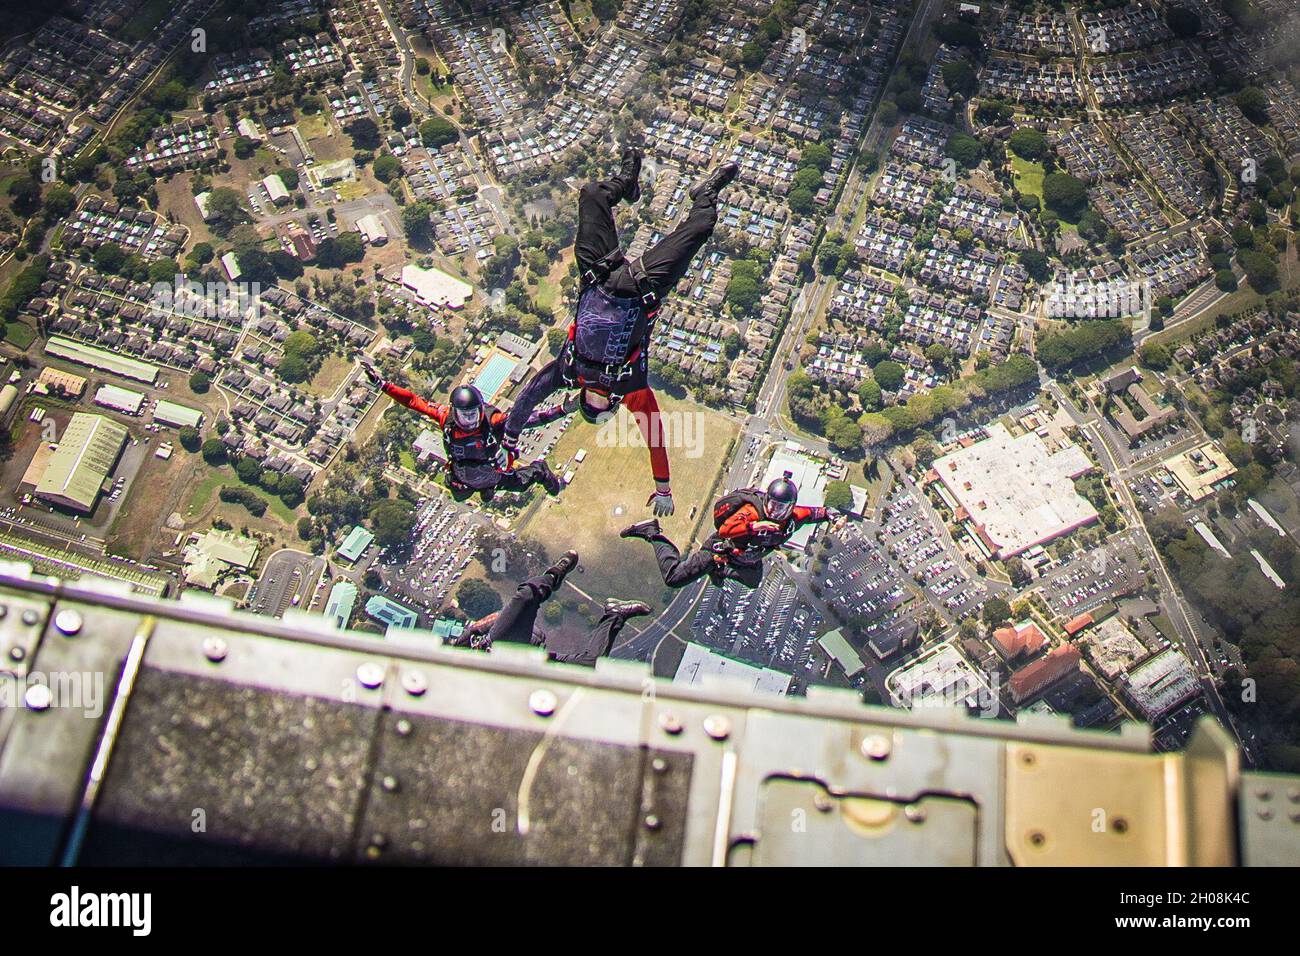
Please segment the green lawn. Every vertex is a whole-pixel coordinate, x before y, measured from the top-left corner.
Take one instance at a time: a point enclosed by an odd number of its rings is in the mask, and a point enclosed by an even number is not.
[[[1045,173],[1044,166],[1040,163],[1026,160],[1012,152],[1012,161],[1015,187],[1024,195],[1035,195],[1041,202],[1043,198],[1043,184]]]
[[[205,509],[221,486],[226,485],[248,487],[267,501],[268,511],[288,525],[295,525],[298,516],[278,496],[274,496],[257,486],[245,485],[238,477],[230,466],[226,465],[212,470],[206,478],[196,486],[190,497],[186,519],[192,518]]]
[[[144,39],[160,22],[172,5],[172,0],[148,0],[122,31],[126,39],[132,42],[137,42]]]
[[[12,322],[7,324],[5,329],[4,340],[23,350],[29,347],[36,337],[35,331],[29,326],[20,322]]]

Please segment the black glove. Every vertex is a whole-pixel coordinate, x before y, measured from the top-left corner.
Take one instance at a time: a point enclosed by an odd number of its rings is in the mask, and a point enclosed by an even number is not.
[[[359,360],[363,371],[369,380],[378,387],[382,387],[384,383],[384,378],[370,357],[363,354]]]

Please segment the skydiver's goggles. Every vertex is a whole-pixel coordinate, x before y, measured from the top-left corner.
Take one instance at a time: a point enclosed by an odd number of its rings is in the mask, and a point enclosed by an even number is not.
[[[783,521],[790,517],[795,506],[795,502],[783,502],[770,499],[766,502],[765,509],[766,516],[770,519],[776,521]]]
[[[473,430],[479,427],[481,419],[482,411],[481,407],[475,407],[469,408],[453,408],[453,420],[457,426],[465,430]]]

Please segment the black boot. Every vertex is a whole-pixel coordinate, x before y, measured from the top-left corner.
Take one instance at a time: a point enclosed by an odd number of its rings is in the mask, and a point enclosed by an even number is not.
[[[604,614],[614,616],[624,621],[632,617],[643,616],[651,613],[651,607],[643,602],[637,601],[621,601],[611,598],[606,601],[604,607]]]
[[[739,164],[730,161],[715,169],[711,174],[691,188],[688,195],[698,205],[715,205],[717,201],[720,190],[735,179],[740,170]]]
[[[641,538],[648,541],[660,534],[661,530],[657,519],[652,518],[631,525],[620,532],[620,538]]]
[[[577,565],[579,558],[578,552],[569,549],[555,563],[543,573],[551,580],[553,591],[558,589],[567,575]]]
[[[540,478],[541,483],[548,493],[552,496],[557,496],[563,485],[561,478],[555,474],[545,462],[541,462],[542,472]]]
[[[623,199],[629,203],[634,203],[638,201],[641,195],[639,180],[643,157],[643,152],[639,147],[628,145],[624,150],[622,158],[620,172],[617,178],[623,183],[624,187]]]

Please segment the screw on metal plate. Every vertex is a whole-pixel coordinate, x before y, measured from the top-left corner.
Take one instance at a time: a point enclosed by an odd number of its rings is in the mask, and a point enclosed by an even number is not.
[[[53,701],[52,693],[49,687],[43,684],[32,684],[27,689],[24,695],[24,702],[28,709],[35,711],[43,711],[49,708]]]
[[[359,682],[368,689],[375,689],[382,685],[384,678],[383,668],[379,664],[372,662],[367,662],[362,664],[357,668],[356,675]]]
[[[720,741],[725,740],[730,736],[731,728],[730,720],[724,715],[709,715],[704,722],[704,730],[710,738]]]
[[[22,661],[26,655],[23,647],[15,645],[9,649],[9,656],[13,661],[18,662]]]
[[[648,814],[644,820],[645,829],[652,831],[657,831],[661,826],[661,820],[656,814]]]
[[[1261,807],[1256,810],[1258,818],[1266,821],[1272,819],[1274,814],[1271,808],[1267,807]]]
[[[662,757],[656,757],[652,762],[652,769],[657,774],[662,774],[667,772],[668,768],[667,762]]]
[[[401,676],[401,684],[403,688],[409,695],[417,697],[422,695],[428,690],[428,683],[423,673],[417,670],[404,670]]]
[[[203,652],[205,657],[210,661],[216,663],[223,661],[226,657],[228,652],[228,648],[224,639],[216,636],[209,636],[203,640]]]
[[[872,735],[863,739],[860,748],[862,755],[873,760],[884,760],[889,757],[892,749],[889,739],[881,735]]]
[[[681,733],[683,729],[683,725],[681,721],[675,714],[665,711],[660,714],[658,720],[660,726],[662,730],[671,735],[676,735]]]
[[[84,623],[81,613],[74,609],[69,608],[61,610],[56,614],[54,623],[57,630],[66,636],[74,636],[80,632]]]
[[[36,624],[39,620],[39,614],[33,609],[30,608],[23,611],[21,617],[22,621],[25,625],[32,626]]]
[[[405,719],[399,719],[395,726],[395,731],[398,736],[406,737],[412,732],[412,725],[410,721]]]
[[[382,779],[381,784],[383,790],[390,793],[398,791],[398,780],[389,774]]]
[[[540,689],[533,692],[529,698],[529,706],[532,711],[539,716],[548,717],[554,713],[558,702],[555,694],[549,690]]]
[[[906,819],[915,824],[919,824],[924,822],[926,818],[926,813],[924,809],[919,806],[911,803],[904,808],[904,815]]]

